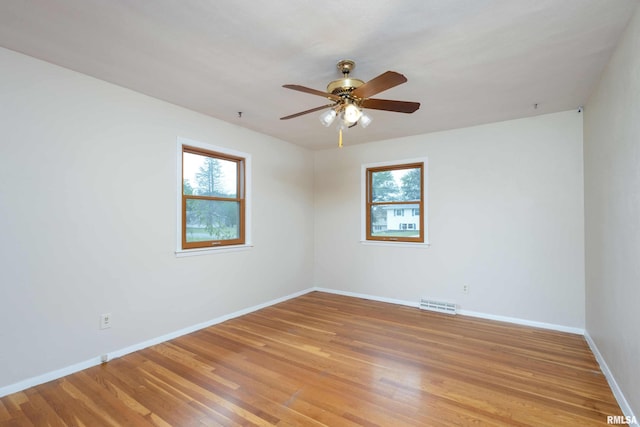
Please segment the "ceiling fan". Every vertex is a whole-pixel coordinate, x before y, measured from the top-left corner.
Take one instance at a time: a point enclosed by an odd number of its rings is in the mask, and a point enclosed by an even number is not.
[[[420,103],[403,101],[381,99],[369,97],[406,82],[407,78],[402,74],[392,71],[388,71],[366,82],[348,76],[355,67],[355,62],[351,60],[340,60],[337,65],[338,70],[343,74],[343,78],[335,80],[329,83],[325,92],[299,85],[286,84],[282,87],[324,97],[332,101],[332,103],[283,117],[280,120],[286,120],[325,109],[320,118],[321,123],[328,128],[339,117],[339,147],[342,147],[342,130],[352,127],[360,123],[362,127],[367,127],[372,120],[362,109],[369,109],[408,113],[413,113],[420,107]]]

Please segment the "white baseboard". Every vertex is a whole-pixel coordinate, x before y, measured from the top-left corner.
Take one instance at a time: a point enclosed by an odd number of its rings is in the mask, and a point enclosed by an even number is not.
[[[458,314],[474,317],[505,322],[522,325],[530,326],[582,335],[584,334],[584,329],[528,320],[524,319],[510,317],[465,310],[458,310]],[[315,287],[314,290],[318,291],[359,298],[408,306],[413,307],[419,307],[419,301],[411,301],[394,299],[366,294],[356,293],[320,287]]]
[[[194,325],[181,329],[177,331],[154,338],[107,354],[109,360],[158,344],[168,341],[193,332],[197,331],[252,312],[295,298],[313,291],[313,288],[310,288],[260,304],[225,315]]]
[[[484,313],[466,310],[459,310],[458,313],[462,315],[505,322],[515,324],[526,326],[530,326],[539,328],[552,330],[580,335],[584,335],[585,329],[573,327],[530,320],[505,316]]]
[[[74,373],[97,365],[101,363],[101,358],[99,356],[53,371],[34,377],[23,380],[0,388],[0,397],[1,397],[24,390],[28,388],[49,382]]]
[[[632,409],[623,394],[613,375],[600,351],[588,332],[589,331],[585,331],[584,336],[600,367],[624,415],[632,419],[636,419],[636,423],[630,424],[630,425],[638,427],[637,418],[634,414]],[[610,414],[614,416],[619,414]]]
[[[308,293],[314,291],[314,288],[310,288],[260,304],[225,315],[194,325],[139,343],[111,352],[106,355],[109,360],[164,342],[231,319],[271,306]],[[6,386],[0,388],[0,397],[21,391],[77,372],[98,365],[102,363],[101,356],[97,356],[90,359],[59,369]]]
[[[410,301],[394,299],[366,294],[357,293],[327,288],[319,287],[315,287],[313,290],[315,291],[329,293],[333,294],[365,299],[407,306],[419,308],[419,302],[415,301]]]

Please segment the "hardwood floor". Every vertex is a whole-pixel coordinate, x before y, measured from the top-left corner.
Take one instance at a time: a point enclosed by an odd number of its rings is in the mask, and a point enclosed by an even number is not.
[[[607,416],[622,414],[585,340],[581,336],[466,317],[432,313],[408,307],[315,292],[179,338],[42,385],[0,399],[0,426],[203,426],[424,426],[481,425],[504,426],[577,426],[606,425]]]

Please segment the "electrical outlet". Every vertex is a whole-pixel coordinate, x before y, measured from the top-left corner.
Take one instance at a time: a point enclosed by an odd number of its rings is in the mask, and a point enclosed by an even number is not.
[[[111,328],[112,318],[111,313],[100,314],[100,329],[104,329]]]
[[[468,294],[469,292],[469,285],[467,284],[463,284],[462,291],[464,294]]]

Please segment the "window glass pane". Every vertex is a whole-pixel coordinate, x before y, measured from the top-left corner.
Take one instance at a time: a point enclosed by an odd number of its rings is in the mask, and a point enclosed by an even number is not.
[[[420,219],[419,215],[412,215],[419,206],[418,204],[400,204],[386,205],[382,204],[380,205],[375,205],[371,207],[371,235],[381,237],[419,237],[420,223]]]
[[[238,162],[185,152],[183,152],[183,193],[186,195],[202,195],[220,197],[237,197],[237,180]]]
[[[416,201],[420,200],[420,168],[412,168],[408,169],[401,169],[372,172],[372,185],[371,192],[372,202],[407,201]]]
[[[186,202],[186,241],[191,242],[215,240],[234,240],[240,237],[239,221],[240,215],[240,202],[203,200],[199,199],[188,199]]]

